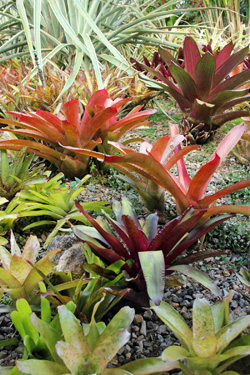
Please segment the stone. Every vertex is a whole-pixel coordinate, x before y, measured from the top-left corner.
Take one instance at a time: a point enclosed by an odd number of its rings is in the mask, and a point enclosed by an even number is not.
[[[135,314],[133,322],[136,324],[138,324],[142,322],[143,320],[143,319],[142,315],[138,314]]]
[[[55,248],[59,248],[61,251],[52,257],[53,270],[56,272],[63,272],[67,273],[70,271],[72,274],[73,279],[80,278],[84,272],[83,267],[85,260],[85,256],[82,247],[82,242],[77,239],[73,234],[69,235],[61,235],[57,236],[51,241],[47,251],[49,252]]]

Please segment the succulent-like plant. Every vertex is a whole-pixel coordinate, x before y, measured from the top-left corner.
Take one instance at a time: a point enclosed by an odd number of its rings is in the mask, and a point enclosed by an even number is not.
[[[4,236],[13,226],[14,222],[18,217],[19,213],[19,209],[22,207],[18,204],[18,198],[16,197],[10,201],[5,209],[0,211],[0,245],[6,245],[8,241]],[[0,206],[7,203],[8,201],[6,198],[0,197]]]
[[[35,291],[36,291],[38,284],[42,277],[39,271],[46,275],[52,270],[52,264],[50,260],[53,255],[60,251],[59,249],[53,249],[37,262],[36,261],[40,247],[40,245],[37,237],[31,235],[27,241],[22,252],[16,242],[13,233],[11,231],[11,249],[10,253],[4,246],[0,246],[0,258],[2,265],[0,268],[0,296],[1,298],[4,292],[9,294],[13,301],[24,297],[29,303],[34,304],[38,303],[39,297]]]
[[[218,128],[228,121],[249,115],[249,110],[237,110],[227,111],[235,105],[243,102],[249,100],[248,89],[237,89],[242,87],[241,86],[250,81],[250,70],[248,69],[228,78],[233,69],[239,65],[245,58],[250,50],[248,46],[237,52],[232,53],[234,46],[232,42],[228,44],[219,52],[215,55],[208,51],[204,53],[199,49],[195,41],[190,36],[186,36],[183,46],[184,68],[165,48],[159,47],[159,53],[162,59],[167,66],[172,77],[167,77],[144,64],[139,64],[143,69],[151,73],[152,76],[157,78],[156,86],[170,94],[177,102],[183,114],[184,132],[189,143],[195,143],[200,144],[204,143],[211,138]]]
[[[233,293],[231,290],[228,295],[221,300],[210,306],[208,301],[204,298],[195,300],[193,307],[193,330],[191,330],[182,317],[173,307],[165,302],[162,302],[160,306],[153,306],[152,308],[158,316],[173,332],[180,342],[182,346],[171,346],[165,349],[161,356],[163,360],[181,361],[180,367],[183,375],[218,375],[223,373],[225,375],[241,375],[237,373],[229,371],[223,372],[227,367],[239,359],[250,354],[250,335],[244,336],[237,339],[241,332],[245,330],[250,324],[250,316],[245,316],[229,323],[229,303]]]
[[[119,261],[125,262],[122,268],[130,290],[124,297],[141,306],[148,306],[150,297],[154,302],[159,304],[163,296],[165,281],[165,275],[169,275],[166,283],[176,282],[176,278],[171,274],[176,271],[186,274],[207,286],[216,294],[221,294],[204,274],[187,265],[196,260],[211,256],[208,251],[194,256],[179,257],[184,251],[201,237],[221,222],[227,219],[230,215],[220,215],[199,225],[200,220],[207,210],[193,210],[191,207],[180,216],[167,223],[159,232],[157,227],[158,217],[156,213],[148,216],[143,223],[139,221],[130,201],[125,196],[122,201],[122,206],[117,202],[112,206],[116,217],[116,221],[107,215],[108,224],[101,216],[95,221],[76,201],[76,206],[96,229],[85,226],[80,228],[72,227],[73,231],[79,239],[89,244],[95,254],[109,264]]]
[[[188,175],[182,155],[185,154],[185,149],[181,150],[179,145],[174,149],[175,154],[169,162],[167,158],[169,156],[168,151],[165,158],[164,150],[169,151],[163,138],[157,142],[159,146],[155,153],[151,153],[145,154],[123,150],[126,155],[122,157],[114,156],[109,156],[105,157],[104,161],[110,164],[127,175],[133,180],[134,179],[130,171],[136,172],[138,174],[161,186],[171,193],[175,200],[177,205],[177,212],[182,213],[191,205],[196,209],[206,209],[203,219],[210,217],[219,213],[238,213],[250,216],[250,206],[228,205],[214,205],[217,200],[226,195],[249,186],[250,186],[250,179],[238,182],[230,186],[228,186],[213,194],[206,196],[206,189],[214,173],[233,147],[237,144],[244,132],[245,128],[243,123],[235,127],[229,132],[221,142],[208,162],[198,170],[192,179]],[[177,162],[178,174],[178,178],[170,172],[171,167]],[[178,128],[175,124],[169,127],[173,136],[178,135]]]
[[[147,209],[151,212],[157,211],[161,220],[164,218],[165,202],[165,188],[156,182],[152,176],[145,176],[141,167],[138,171],[134,170],[130,172],[127,167],[127,164],[124,165],[118,161],[113,164],[113,159],[115,162],[118,158],[112,158],[106,157],[106,161],[111,161],[113,167],[123,173],[126,176],[120,175],[118,176],[120,179],[130,184],[139,194]],[[175,154],[174,151],[185,138],[183,135],[176,134],[172,137],[165,136],[160,138],[152,145],[145,141],[141,143],[139,151],[140,154],[148,155],[154,159],[163,166],[165,170],[171,171],[170,170],[179,158],[191,151],[200,146],[194,145],[185,147],[184,149]],[[120,143],[114,142],[108,142],[123,156],[134,153],[136,152],[134,150]]]
[[[34,153],[46,159],[52,163],[68,177],[77,177],[82,178],[87,172],[89,165],[92,150],[102,143],[104,150],[108,151],[107,140],[113,140],[118,141],[127,131],[149,123],[146,120],[150,114],[155,113],[155,110],[148,110],[139,112],[142,106],[138,106],[122,119],[118,120],[116,116],[124,104],[128,102],[131,98],[111,100],[108,96],[108,92],[104,89],[94,93],[85,107],[84,113],[81,119],[79,112],[80,103],[76,100],[71,100],[63,105],[64,116],[56,115],[46,111],[40,111],[23,113],[13,112],[8,112],[8,114],[17,117],[19,121],[8,119],[0,119],[0,123],[10,125],[16,127],[13,129],[5,128],[1,130],[33,138],[36,140],[18,139],[0,141],[0,149],[5,149],[20,150],[23,146],[27,147],[26,151],[29,153]],[[85,154],[76,153],[66,148],[68,146],[75,148],[85,148]],[[38,140],[47,143],[50,147],[43,143],[38,142]]]
[[[41,339],[45,344],[50,353],[50,359],[30,359],[22,361],[17,361],[16,367],[21,373],[35,375],[38,373],[49,375],[61,375],[65,374],[74,375],[89,375],[93,374],[100,375],[142,375],[157,374],[171,370],[175,368],[179,365],[179,361],[164,361],[160,358],[151,358],[134,361],[118,368],[107,368],[108,364],[123,345],[127,343],[130,337],[128,329],[134,317],[134,310],[129,307],[122,308],[113,318],[107,326],[102,322],[96,323],[94,316],[100,302],[95,307],[90,324],[81,324],[74,315],[74,305],[59,306],[58,311],[59,321],[57,318],[56,327],[40,319],[33,312],[30,316],[30,320],[34,328]]]
[[[17,192],[24,188],[24,186],[31,185],[38,183],[46,182],[46,175],[38,175],[41,170],[42,166],[39,166],[33,170],[29,169],[32,162],[34,158],[32,154],[28,155],[26,153],[26,148],[24,147],[17,153],[13,155],[12,162],[10,166],[9,158],[8,154],[6,150],[0,150],[0,189],[0,196],[4,197],[9,200],[13,198]]]
[[[47,238],[44,246],[46,249],[52,239],[68,220],[79,221],[85,224],[88,222],[86,221],[76,208],[74,202],[85,189],[82,185],[91,177],[87,175],[80,180],[80,179],[65,184],[60,182],[63,176],[63,173],[59,173],[51,179],[45,182],[27,187],[18,194],[18,200],[20,203],[20,208],[16,208],[17,212],[19,209],[19,217],[35,217],[48,216],[52,219],[39,220],[25,226],[24,230],[29,229],[43,225],[56,225]],[[82,202],[81,204],[85,209],[100,212],[103,210],[110,213],[111,209],[104,206],[109,204],[109,202],[98,201],[100,202]]]
[[[11,313],[11,318],[14,325],[16,329],[19,333],[22,339],[24,344],[24,348],[23,359],[34,358],[42,358],[46,359],[50,358],[50,353],[47,347],[35,328],[30,322],[29,317],[32,312],[32,310],[27,300],[22,298],[16,301],[16,310]],[[45,298],[41,298],[41,321],[45,322],[49,324],[55,328],[58,317],[51,321],[51,310],[49,301]],[[45,285],[41,282],[39,283],[40,291],[45,291]]]

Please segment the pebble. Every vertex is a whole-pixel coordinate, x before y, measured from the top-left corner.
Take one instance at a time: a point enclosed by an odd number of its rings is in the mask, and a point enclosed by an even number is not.
[[[147,332],[146,326],[146,322],[144,319],[141,324],[141,326],[140,333],[145,336],[146,336]]]
[[[135,314],[135,316],[133,322],[136,324],[138,324],[142,322],[143,320],[143,319],[142,315],[138,314]]]
[[[144,319],[149,320],[152,318],[153,312],[150,310],[146,310],[143,315]]]

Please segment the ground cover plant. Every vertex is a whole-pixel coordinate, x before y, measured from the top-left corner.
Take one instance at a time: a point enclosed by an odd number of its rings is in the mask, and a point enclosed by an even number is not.
[[[237,336],[250,324],[249,314],[229,322],[230,302],[234,280],[239,280],[249,288],[249,272],[245,269],[233,270],[235,264],[227,261],[229,254],[222,245],[206,247],[205,234],[216,239],[217,224],[228,228],[226,242],[232,249],[234,241],[233,222],[238,228],[239,241],[247,241],[249,230],[246,217],[250,211],[248,190],[250,185],[248,165],[243,172],[233,159],[226,176],[218,180],[223,162],[230,163],[229,154],[235,146],[248,153],[248,131],[245,123],[230,124],[222,141],[217,141],[217,130],[223,123],[250,113],[241,104],[250,97],[246,85],[250,80],[249,69],[242,70],[242,62],[248,55],[248,46],[235,52],[233,42],[225,43],[221,50],[213,50],[208,39],[200,48],[190,35],[185,38],[183,50],[176,51],[177,58],[173,59],[173,49],[178,49],[174,37],[184,38],[188,15],[175,0],[152,2],[124,2],[28,0],[9,1],[8,6],[0,0],[0,16],[6,22],[0,26],[2,59],[9,58],[8,53],[15,54],[15,59],[1,70],[1,110],[7,109],[0,120],[6,127],[0,130],[9,138],[0,140],[2,189],[0,221],[0,296],[5,303],[0,311],[11,311],[11,319],[23,342],[23,357],[3,369],[0,365],[0,373],[13,375],[24,374],[120,375],[175,374],[180,371],[182,375],[244,375],[228,368],[234,361],[250,355],[250,335]],[[154,331],[155,312],[178,338],[181,345],[161,346],[161,356],[137,360],[137,348],[122,363],[113,362],[115,355],[121,353],[138,332],[131,323],[143,315],[145,309]],[[145,64],[136,63],[138,69],[145,69],[143,80],[174,96],[184,115],[183,127],[172,124],[167,135],[167,120],[170,116],[178,121],[173,103],[169,101],[165,109],[171,109],[169,117],[163,114],[164,127],[149,128],[150,114],[156,116],[155,103],[147,110],[127,96],[128,92],[141,91],[147,101],[149,92],[129,64],[130,56],[138,61],[143,54]],[[51,239],[74,238],[80,238],[79,251],[86,255],[81,275],[75,280],[70,273],[54,272],[55,255],[62,253],[59,244],[46,251]],[[178,303],[168,304],[168,292],[185,290],[188,276],[208,289],[202,293],[207,298],[197,298],[192,290],[187,310],[193,307],[192,329],[185,321],[176,308]],[[229,281],[223,290],[212,280],[215,269],[211,269],[209,263],[216,255],[224,254],[223,275]],[[112,210],[102,197],[119,195],[128,182],[133,186],[132,202],[127,196],[113,202]],[[197,153],[199,145],[181,146],[181,142],[204,143],[215,136],[216,144],[206,146],[206,155]],[[112,165],[125,175],[120,182],[108,168]],[[94,176],[88,186],[82,186],[89,179],[89,171],[104,180],[102,188]],[[23,55],[32,54],[32,62],[27,60],[27,71],[18,58]],[[166,206],[171,207],[172,218],[165,216]],[[12,339],[0,342],[1,347],[17,341]],[[29,239],[19,233],[22,227],[28,231]],[[238,266],[245,264],[247,256],[242,254]],[[34,161],[45,159],[36,171]],[[17,232],[16,241],[12,232],[8,243],[10,228]],[[160,44],[159,53],[149,49]],[[229,278],[230,272],[235,272],[238,279]],[[210,307],[210,297],[218,300]],[[138,192],[145,204],[138,203]],[[127,81],[122,82],[125,67]],[[193,165],[192,153],[199,165]],[[112,178],[112,190],[106,188]],[[137,328],[143,333],[149,326]],[[48,61],[53,68],[43,68]],[[166,94],[159,105],[168,100]],[[4,320],[0,319],[0,335]],[[153,213],[146,216],[146,208]],[[244,217],[240,222],[236,213]],[[154,81],[148,81],[151,73]],[[190,283],[190,290],[196,288]]]

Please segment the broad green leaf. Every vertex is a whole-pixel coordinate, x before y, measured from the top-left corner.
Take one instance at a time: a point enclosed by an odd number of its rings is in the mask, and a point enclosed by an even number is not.
[[[120,349],[129,341],[130,335],[128,331],[124,327],[111,333],[107,337],[106,332],[107,327],[97,341],[93,349],[91,356],[91,361],[96,364],[96,368],[100,371],[106,368],[111,359],[115,356]]]
[[[41,320],[49,324],[51,321],[51,312],[50,303],[45,297],[41,297]],[[46,287],[44,283],[43,282],[39,282],[39,286],[41,294],[42,293],[46,293]]]
[[[173,345],[174,346],[170,346],[165,349],[162,354],[161,357],[163,361],[174,361],[181,360],[185,359],[190,356],[190,354],[187,350],[182,347]]]
[[[58,309],[59,316],[63,334],[66,342],[73,346],[81,355],[83,360],[87,361],[89,356],[91,352],[87,339],[84,335],[83,330],[79,322],[75,316],[68,310],[66,306],[59,306]]]
[[[224,300],[222,301],[216,301],[211,307],[213,315],[214,325],[214,329],[215,335],[222,327],[224,322],[225,316],[225,302]]]
[[[21,287],[21,283],[7,270],[4,269],[0,267],[0,285],[6,285],[10,288],[16,288]]]
[[[47,346],[55,362],[62,363],[63,363],[56,353],[55,346],[57,342],[61,339],[61,335],[59,331],[59,333],[47,323],[38,318],[34,312],[30,316],[30,321],[37,331],[39,332]]]
[[[121,370],[125,370],[134,375],[143,375],[148,374],[146,375],[165,372],[176,368],[180,368],[180,364],[179,361],[164,361],[160,358],[149,358],[145,359],[141,359],[133,361],[120,367]]]
[[[62,341],[58,341],[55,346],[57,354],[59,355],[70,371],[71,374],[79,374],[84,373],[83,370],[84,367],[89,365],[89,363],[86,358],[85,362],[84,360],[83,353],[82,353],[73,346],[71,345],[67,342]]]
[[[39,360],[32,359],[28,360],[22,361],[17,361],[16,365],[18,369],[19,370],[25,374],[36,375],[40,374],[53,375],[63,375],[67,373],[68,373],[68,369],[63,365],[50,361],[44,360]]]
[[[187,276],[192,278],[197,281],[210,290],[213,294],[217,296],[221,296],[221,292],[219,288],[214,284],[206,274],[198,270],[193,267],[186,265],[176,265],[178,266],[173,266],[168,269],[171,270],[179,272],[184,274]]]
[[[147,288],[147,292],[150,298],[157,305],[159,305],[163,298],[164,293],[165,279],[165,265],[163,253],[160,249],[159,251],[147,251],[138,253],[144,277],[146,282]]]
[[[199,358],[207,358],[207,359],[215,355],[216,355],[217,344],[217,340],[215,336],[215,335],[206,334],[205,336],[201,337],[194,337],[192,340],[192,347],[194,351]]]
[[[195,299],[193,306],[193,335],[195,339],[205,337],[208,335],[213,336],[214,334],[214,323],[212,311],[208,301],[204,298],[200,299]]]
[[[160,302],[162,303],[158,306],[152,306],[152,308],[156,313],[161,320],[171,329],[180,342],[184,348],[190,351],[192,349],[191,344],[192,336],[192,332],[181,315],[171,306],[165,302]]]
[[[16,313],[15,311],[11,314],[12,320],[15,326],[20,333],[21,337],[24,339],[23,335],[22,334],[26,336],[26,335],[30,336],[35,344],[39,341],[38,340],[39,336],[37,331],[31,323],[30,320],[30,315],[32,311],[28,303],[25,299],[18,299],[16,303],[17,312]]]
[[[221,353],[230,343],[232,341],[245,329],[250,325],[250,316],[244,316],[229,324],[224,327],[218,332],[217,331],[216,337],[218,341],[218,350],[217,348],[218,353]]]
[[[15,346],[19,344],[19,342],[18,338],[14,337],[12,338],[1,340],[0,341],[0,347],[9,346]],[[0,374],[2,375],[1,368],[0,369]]]
[[[126,371],[119,368],[107,368],[102,371],[102,375],[134,375],[130,372]]]
[[[0,154],[1,156],[1,165],[0,163],[1,169],[1,178],[4,184],[6,183],[8,178],[9,172],[9,164],[8,155],[6,150],[1,150]],[[2,204],[7,202],[7,199],[5,198],[1,198],[1,202],[0,203]]]
[[[239,346],[232,348],[225,351],[220,355],[218,357],[220,358],[220,362],[225,361],[228,359],[230,359],[230,360],[235,357],[240,356],[245,356],[250,354],[250,346]]]

